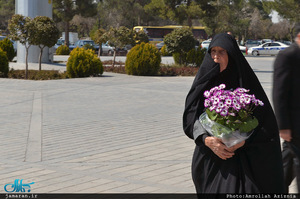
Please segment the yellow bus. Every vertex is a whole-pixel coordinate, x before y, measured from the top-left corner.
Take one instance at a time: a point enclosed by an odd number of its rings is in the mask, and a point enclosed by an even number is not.
[[[142,30],[143,31],[147,34],[149,38],[149,42],[154,44],[163,41],[164,36],[171,32],[176,28],[181,28],[185,26],[181,26],[169,25],[167,26],[136,26],[132,29],[137,32]],[[193,34],[196,40],[197,39],[199,41],[205,40],[207,39],[207,35],[205,31],[205,28],[201,26],[193,26],[192,29]]]

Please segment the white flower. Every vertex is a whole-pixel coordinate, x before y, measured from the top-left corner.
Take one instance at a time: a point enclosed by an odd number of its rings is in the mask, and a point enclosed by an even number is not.
[[[210,105],[210,100],[209,99],[205,99],[205,107],[209,107]]]
[[[264,104],[261,100],[257,100],[259,105],[262,106],[264,106]]]
[[[227,98],[225,101],[226,105],[230,106],[232,103],[232,99],[231,98]]]
[[[205,91],[204,93],[204,97],[206,97],[206,98],[210,97],[210,92],[209,91]]]
[[[224,104],[221,100],[218,105],[218,107],[223,108],[224,106]]]
[[[209,109],[211,111],[212,111],[217,107],[213,106],[210,106]]]
[[[217,113],[220,113],[222,110],[222,108],[218,107],[215,109]]]
[[[217,86],[210,89],[210,93],[213,94],[217,89],[218,91],[218,87]]]
[[[227,86],[224,84],[220,84],[219,86],[219,90],[221,90],[225,88]]]
[[[246,104],[250,104],[251,102],[251,97],[247,96],[246,98],[245,96],[245,102]]]
[[[225,116],[227,116],[228,112],[226,109],[223,109],[220,114],[220,115]]]
[[[218,104],[220,100],[218,99],[220,98],[215,97],[213,101],[214,106],[215,105]]]

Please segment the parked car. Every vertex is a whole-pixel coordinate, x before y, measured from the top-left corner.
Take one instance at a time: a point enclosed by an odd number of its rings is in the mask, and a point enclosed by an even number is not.
[[[164,42],[159,42],[161,43],[158,43],[155,45],[158,50],[162,50],[160,49],[164,46]]]
[[[211,42],[211,40],[206,40],[201,43],[201,48],[209,49],[208,48]]]
[[[279,51],[284,49],[288,47],[289,46],[280,42],[268,42],[255,47],[252,47],[248,49],[248,54],[252,54],[253,56],[266,55],[276,55],[280,52]]]
[[[59,38],[57,42],[54,46],[55,51],[59,46],[64,45],[65,41],[66,40],[60,39]]]
[[[261,42],[261,44],[273,42],[273,40],[269,39],[262,39]]]
[[[262,44],[261,40],[247,40],[245,43],[245,47],[248,49],[252,47],[261,45]]]
[[[90,45],[94,47],[97,52],[99,48],[98,44],[97,46],[93,40],[79,40],[73,45],[69,45],[69,47],[70,51],[77,47],[81,48],[82,47],[85,45],[89,44]]]
[[[247,49],[247,48],[248,47],[244,46],[239,45],[239,49],[240,49],[242,53],[246,53]]]
[[[114,48],[109,45],[106,43],[102,43],[102,53],[108,55],[112,56],[114,52]]]
[[[96,43],[92,40],[79,40],[74,44],[76,45],[70,45],[69,47],[70,51],[77,47],[81,48],[82,47],[85,45],[89,44],[90,45],[94,47],[96,52],[98,52],[99,48],[99,45],[95,44]],[[103,43],[102,46],[102,53],[106,55],[113,55],[114,49],[114,48],[110,46],[106,43]]]
[[[281,40],[279,41],[277,41],[283,43],[287,45],[291,45],[293,43],[291,41]]]

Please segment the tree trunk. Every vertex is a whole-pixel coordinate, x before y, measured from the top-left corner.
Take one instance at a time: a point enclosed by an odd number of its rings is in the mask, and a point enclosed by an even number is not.
[[[69,48],[69,21],[66,21],[65,24],[65,46],[66,44]]]
[[[25,72],[25,79],[28,79],[28,55],[29,45],[27,48],[25,44],[26,53],[25,58],[25,65],[26,63]]]
[[[98,57],[100,57],[102,52],[102,44],[103,43],[99,44],[98,55]]]
[[[182,53],[180,51],[179,56],[179,65],[182,66]]]
[[[39,62],[39,71],[41,71],[41,64],[43,51],[44,47],[40,48]]]
[[[116,48],[115,47],[114,54],[114,55],[112,67],[116,66],[115,65],[116,52]]]
[[[192,25],[192,21],[191,17],[188,16],[187,22],[188,20],[188,25],[191,29]]]

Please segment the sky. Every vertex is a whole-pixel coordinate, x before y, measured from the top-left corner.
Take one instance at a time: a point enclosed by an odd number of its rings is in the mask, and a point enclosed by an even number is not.
[[[271,14],[272,18],[272,22],[274,23],[278,23],[280,19],[280,17],[276,11],[273,11]]]

